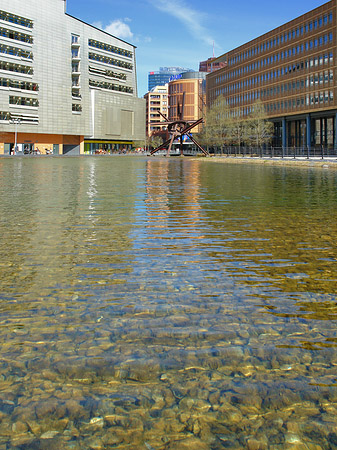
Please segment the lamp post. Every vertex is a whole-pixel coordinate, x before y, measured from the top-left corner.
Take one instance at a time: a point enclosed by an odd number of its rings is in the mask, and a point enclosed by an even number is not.
[[[10,120],[10,123],[15,124],[15,142],[14,144],[13,155],[17,154],[16,153],[17,147],[17,126],[20,125],[22,119],[14,118]]]

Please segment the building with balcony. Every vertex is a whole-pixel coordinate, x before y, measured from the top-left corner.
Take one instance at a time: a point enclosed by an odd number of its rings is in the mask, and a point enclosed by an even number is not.
[[[215,61],[225,63],[226,67],[207,75],[207,102],[210,107],[218,97],[223,95],[236,114],[244,118],[251,113],[254,104],[258,99],[263,102],[267,116],[274,124],[274,132],[273,145],[287,147],[308,147],[323,146],[329,148],[337,146],[336,49],[336,0],[332,0],[319,7],[269,32],[222,55]]]
[[[17,142],[17,150],[39,149],[42,154],[47,150],[57,154],[74,154],[91,153],[98,149],[111,150],[133,145],[133,141],[144,138],[145,100],[137,98],[137,89],[134,46],[67,14],[65,0],[1,0],[0,13],[0,153],[9,154]]]
[[[149,92],[143,97],[146,99],[146,132],[147,136],[150,136],[166,129],[166,125],[159,125],[158,123],[165,120],[161,114],[163,114],[166,118],[168,115],[168,86],[167,84],[164,86],[156,86]]]

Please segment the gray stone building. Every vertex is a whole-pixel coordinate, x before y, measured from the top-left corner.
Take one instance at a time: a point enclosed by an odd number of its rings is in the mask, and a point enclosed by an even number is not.
[[[81,154],[131,147],[134,141],[145,138],[145,100],[138,98],[137,91],[135,47],[66,13],[66,2],[62,0],[0,0],[0,153],[38,150],[42,153],[51,151],[55,154]]]

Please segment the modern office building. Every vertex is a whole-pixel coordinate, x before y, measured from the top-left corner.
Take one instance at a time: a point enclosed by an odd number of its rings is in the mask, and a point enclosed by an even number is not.
[[[166,118],[168,115],[168,83],[164,86],[158,86],[154,87],[151,91],[147,93],[144,97],[146,101],[146,132],[147,136],[151,136],[155,133],[165,130],[166,126],[157,124],[165,119],[160,115],[163,114]]]
[[[169,120],[175,121],[180,119],[179,114],[182,104],[184,107],[183,118],[186,121],[195,121],[204,116],[206,104],[206,72],[184,72],[179,79],[173,80],[169,83]],[[193,129],[191,133],[196,133],[202,130],[201,129],[201,125]],[[183,104],[183,98],[184,100],[184,106]]]
[[[226,67],[207,75],[207,102],[210,107],[219,96],[224,95],[229,105],[242,117],[247,117],[252,110],[254,102],[259,99],[263,102],[267,116],[274,124],[274,132],[273,146],[313,147],[318,146],[337,147],[337,125],[336,60],[337,56],[336,29],[336,0],[332,0],[319,7],[245,44],[222,55],[217,61],[226,63]]]
[[[189,69],[180,67],[162,67],[158,70],[160,71],[151,72],[149,73],[148,78],[148,90],[151,91],[154,87],[159,86],[163,86],[168,83],[171,79],[178,76],[182,73],[185,72],[189,72],[193,69]]]
[[[111,150],[119,146],[131,146],[133,141],[144,138],[145,100],[137,98],[136,67],[135,50],[134,46],[67,14],[65,0],[0,0],[0,153],[9,153],[17,142],[18,150],[37,148],[43,153],[46,149],[51,150],[56,154],[78,154],[86,152],[93,152],[97,149]]]

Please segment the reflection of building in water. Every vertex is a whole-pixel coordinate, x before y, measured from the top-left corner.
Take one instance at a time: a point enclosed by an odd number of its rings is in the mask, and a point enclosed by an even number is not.
[[[288,168],[267,168],[242,165],[225,168],[214,165],[206,174],[207,178],[202,178],[203,197],[208,203],[208,208],[204,210],[209,225],[217,239],[217,252],[209,251],[209,256],[214,262],[215,267],[234,279],[236,283],[245,286],[247,295],[256,297],[256,301],[271,314],[283,316],[282,305],[286,299],[293,305],[291,311],[287,310],[287,317],[301,317],[309,319],[327,319],[337,314],[335,302],[330,303],[331,299],[337,295],[335,245],[337,238],[336,178],[327,171],[295,170]]]
[[[149,228],[153,227],[158,228],[168,228],[168,220],[170,213],[169,200],[171,192],[170,190],[169,175],[169,165],[167,160],[156,160],[152,159],[147,161],[146,170],[146,197],[145,202],[147,209],[147,223]]]
[[[199,221],[201,208],[199,201],[200,193],[200,164],[196,161],[175,160],[171,161],[154,159],[147,162],[147,194],[145,202],[147,206],[148,226],[153,227],[165,228],[169,227],[169,222],[177,217],[181,222],[182,227],[194,225]]]
[[[194,224],[200,220],[201,209],[200,200],[200,163],[196,161],[190,161],[184,173],[184,198],[186,202],[185,211],[186,209],[186,215],[192,220],[188,223]]]
[[[98,159],[70,160],[65,165],[58,160],[40,160],[36,161],[17,159],[0,165],[0,173],[3,181],[10,189],[6,201],[2,201],[0,213],[7,221],[0,226],[1,248],[6,248],[6,260],[11,262],[2,269],[2,280],[3,292],[8,291],[34,299],[49,295],[53,290],[55,297],[59,286],[63,289],[71,289],[85,277],[89,295],[90,288],[101,278],[108,284],[116,273],[124,273],[130,270],[130,250],[133,244],[130,233],[134,223],[137,186],[137,165],[129,161],[116,167]],[[126,172],[129,178],[126,183]]]

